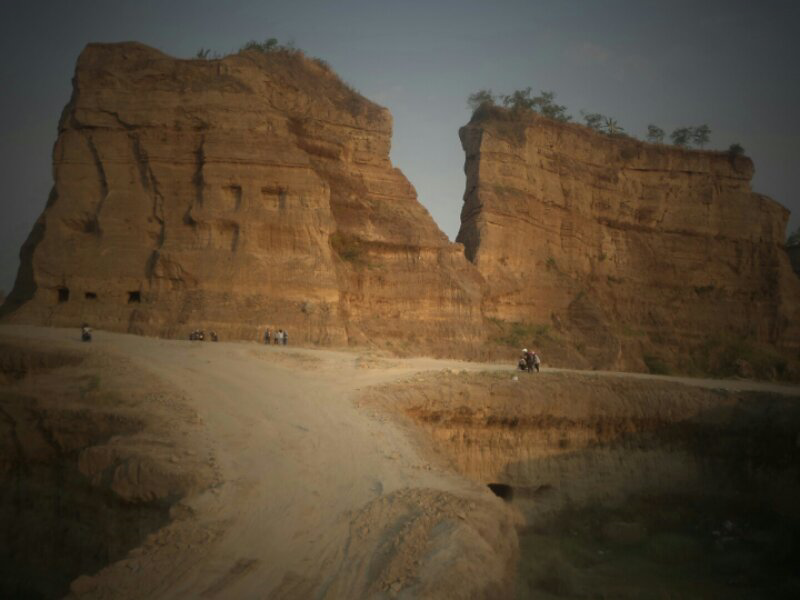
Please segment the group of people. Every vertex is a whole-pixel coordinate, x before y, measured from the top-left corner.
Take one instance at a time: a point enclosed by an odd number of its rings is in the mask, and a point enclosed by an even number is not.
[[[522,355],[518,363],[518,369],[531,373],[535,370],[538,373],[540,369],[541,360],[537,353],[533,350],[529,350],[525,347],[522,351]]]
[[[193,341],[204,341],[206,336],[205,331],[200,329],[190,332],[189,339]],[[213,330],[209,332],[209,337],[210,341],[215,342],[219,341],[218,335]]]
[[[280,329],[274,333],[269,330],[271,329],[266,329],[264,333],[264,344],[269,345],[271,341],[276,345],[288,345],[288,332],[284,330]]]

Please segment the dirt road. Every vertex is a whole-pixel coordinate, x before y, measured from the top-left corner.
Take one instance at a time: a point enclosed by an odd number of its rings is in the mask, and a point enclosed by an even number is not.
[[[481,369],[482,365],[427,359],[382,359],[363,354],[239,343],[184,342],[96,332],[92,344],[81,344],[72,330],[2,326],[0,336],[22,337],[76,350],[119,355],[180,391],[202,422],[203,446],[195,451],[207,454],[220,475],[220,484],[196,496],[184,499],[173,512],[178,518],[129,559],[113,565],[73,589],[87,597],[230,598],[359,597],[365,595],[416,595],[448,583],[472,590],[503,580],[514,541],[494,539],[511,526],[500,501],[484,488],[444,470],[433,468],[418,454],[405,432],[386,418],[357,409],[352,400],[360,388],[435,369]],[[446,555],[430,556],[438,547],[449,548]],[[429,536],[429,527],[445,524]]]
[[[373,354],[238,343],[188,342],[97,332],[92,344],[80,344],[75,330],[0,325],[0,336],[22,337],[73,349],[123,357],[180,392],[201,418],[198,453],[206,455],[219,474],[217,486],[183,500],[173,509],[174,521],[125,559],[72,586],[76,596],[127,598],[233,598],[470,597],[477,591],[501,593],[508,581],[509,565],[513,563],[516,545],[512,513],[484,487],[428,463],[416,449],[408,432],[382,414],[358,408],[353,400],[363,388],[435,370],[476,371],[509,367],[422,358],[394,359]],[[750,382],[680,381],[692,385],[757,389],[783,387]],[[797,387],[782,386],[796,395]]]

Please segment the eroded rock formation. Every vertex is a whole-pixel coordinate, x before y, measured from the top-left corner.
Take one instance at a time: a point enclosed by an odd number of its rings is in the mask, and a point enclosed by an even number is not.
[[[292,51],[247,51],[217,60],[179,60],[137,43],[88,45],[77,62],[73,95],[63,114],[53,155],[55,184],[47,206],[22,249],[18,279],[1,312],[13,321],[68,326],[87,321],[99,328],[181,338],[196,328],[217,331],[222,338],[257,339],[265,327],[289,329],[291,343],[376,345],[396,352],[508,357],[509,346],[536,345],[551,365],[773,377],[790,373],[800,347],[800,286],[782,246],[788,210],[749,188],[754,166],[747,157],[685,150],[600,135],[580,126],[497,110],[479,111],[460,134],[466,153],[467,186],[458,245],[450,243],[417,200],[414,188],[389,161],[391,118],[387,110],[372,103],[341,82],[325,63]]]
[[[483,109],[459,132],[466,155],[466,188],[459,240],[487,282],[486,314],[500,322],[538,325],[541,344],[558,339],[570,348],[569,362],[594,367],[659,370],[660,364],[675,364],[684,371],[703,370],[712,348],[744,343],[777,345],[794,357],[800,338],[800,283],[792,272],[783,244],[789,210],[750,189],[753,164],[748,158],[716,152],[691,151],[598,134],[588,128],[533,116],[517,116],[501,109]]]
[[[69,591],[70,582],[80,574],[91,573],[120,558],[169,521],[171,507],[183,497],[218,482],[211,466],[186,445],[195,440],[189,430],[200,420],[179,395],[156,384],[146,374],[117,358],[110,362],[103,353],[77,352],[60,348],[42,349],[42,345],[6,337],[0,344],[0,533],[0,598],[61,598]]]
[[[14,319],[70,327],[86,320],[98,327],[146,334],[182,337],[195,328],[213,329],[225,337],[254,339],[267,327],[289,329],[291,341],[331,344],[385,342],[396,350],[436,346],[435,340],[475,339],[480,331],[480,277],[417,201],[415,189],[389,161],[391,118],[387,110],[370,102],[341,82],[326,65],[295,52],[244,52],[216,60],[177,60],[138,43],[89,44],[77,62],[73,95],[62,116],[53,156],[55,184],[48,205],[22,250],[22,266],[5,311]]]

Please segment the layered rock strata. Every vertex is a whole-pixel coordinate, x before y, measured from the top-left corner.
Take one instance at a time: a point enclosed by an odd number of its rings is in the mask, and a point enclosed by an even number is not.
[[[793,274],[783,244],[789,210],[750,189],[754,167],[749,158],[716,152],[693,151],[602,135],[585,127],[486,107],[459,133],[466,155],[466,189],[458,239],[487,282],[486,314],[503,322],[531,324],[571,345],[573,365],[644,370],[659,361],[676,364],[694,350],[727,338],[781,347],[794,358],[800,341],[800,283]]]
[[[288,329],[292,342],[331,344],[385,342],[397,350],[436,346],[435,340],[474,339],[480,330],[480,276],[466,260],[460,247],[449,242],[416,198],[415,189],[389,161],[391,118],[387,110],[370,102],[341,82],[322,61],[310,60],[298,52],[244,52],[216,60],[177,60],[138,43],[89,44],[77,62],[73,95],[62,116],[53,156],[55,184],[46,208],[22,250],[22,263],[16,284],[4,310],[15,320],[72,327],[85,320],[100,328],[181,338],[194,328],[213,329],[224,337],[257,338],[265,327]]]

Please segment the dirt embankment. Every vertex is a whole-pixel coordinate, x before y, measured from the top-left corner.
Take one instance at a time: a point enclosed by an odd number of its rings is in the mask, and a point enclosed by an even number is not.
[[[592,589],[618,597],[633,597],[645,587],[666,586],[684,597],[709,597],[719,593],[738,594],[727,586],[736,581],[755,595],[785,592],[800,581],[790,575],[800,533],[800,409],[799,398],[767,393],[702,389],[672,382],[560,373],[520,374],[515,381],[508,372],[476,374],[437,374],[370,391],[365,402],[376,403],[398,413],[416,428],[429,451],[467,477],[492,487],[518,509],[526,524],[519,531],[522,557],[517,582],[517,593],[581,598]],[[695,573],[696,560],[707,561],[709,570]],[[610,573],[620,574],[616,587],[609,583]]]
[[[156,384],[128,364],[82,347],[75,350],[51,349],[25,341],[4,341],[0,346],[0,530],[4,542],[0,548],[0,597],[61,597],[68,593],[71,580],[81,574],[92,573],[123,556],[170,520],[170,508],[188,492],[210,484],[215,476],[205,457],[188,455],[184,447],[186,430],[196,423],[196,416],[186,409],[178,395]]]

